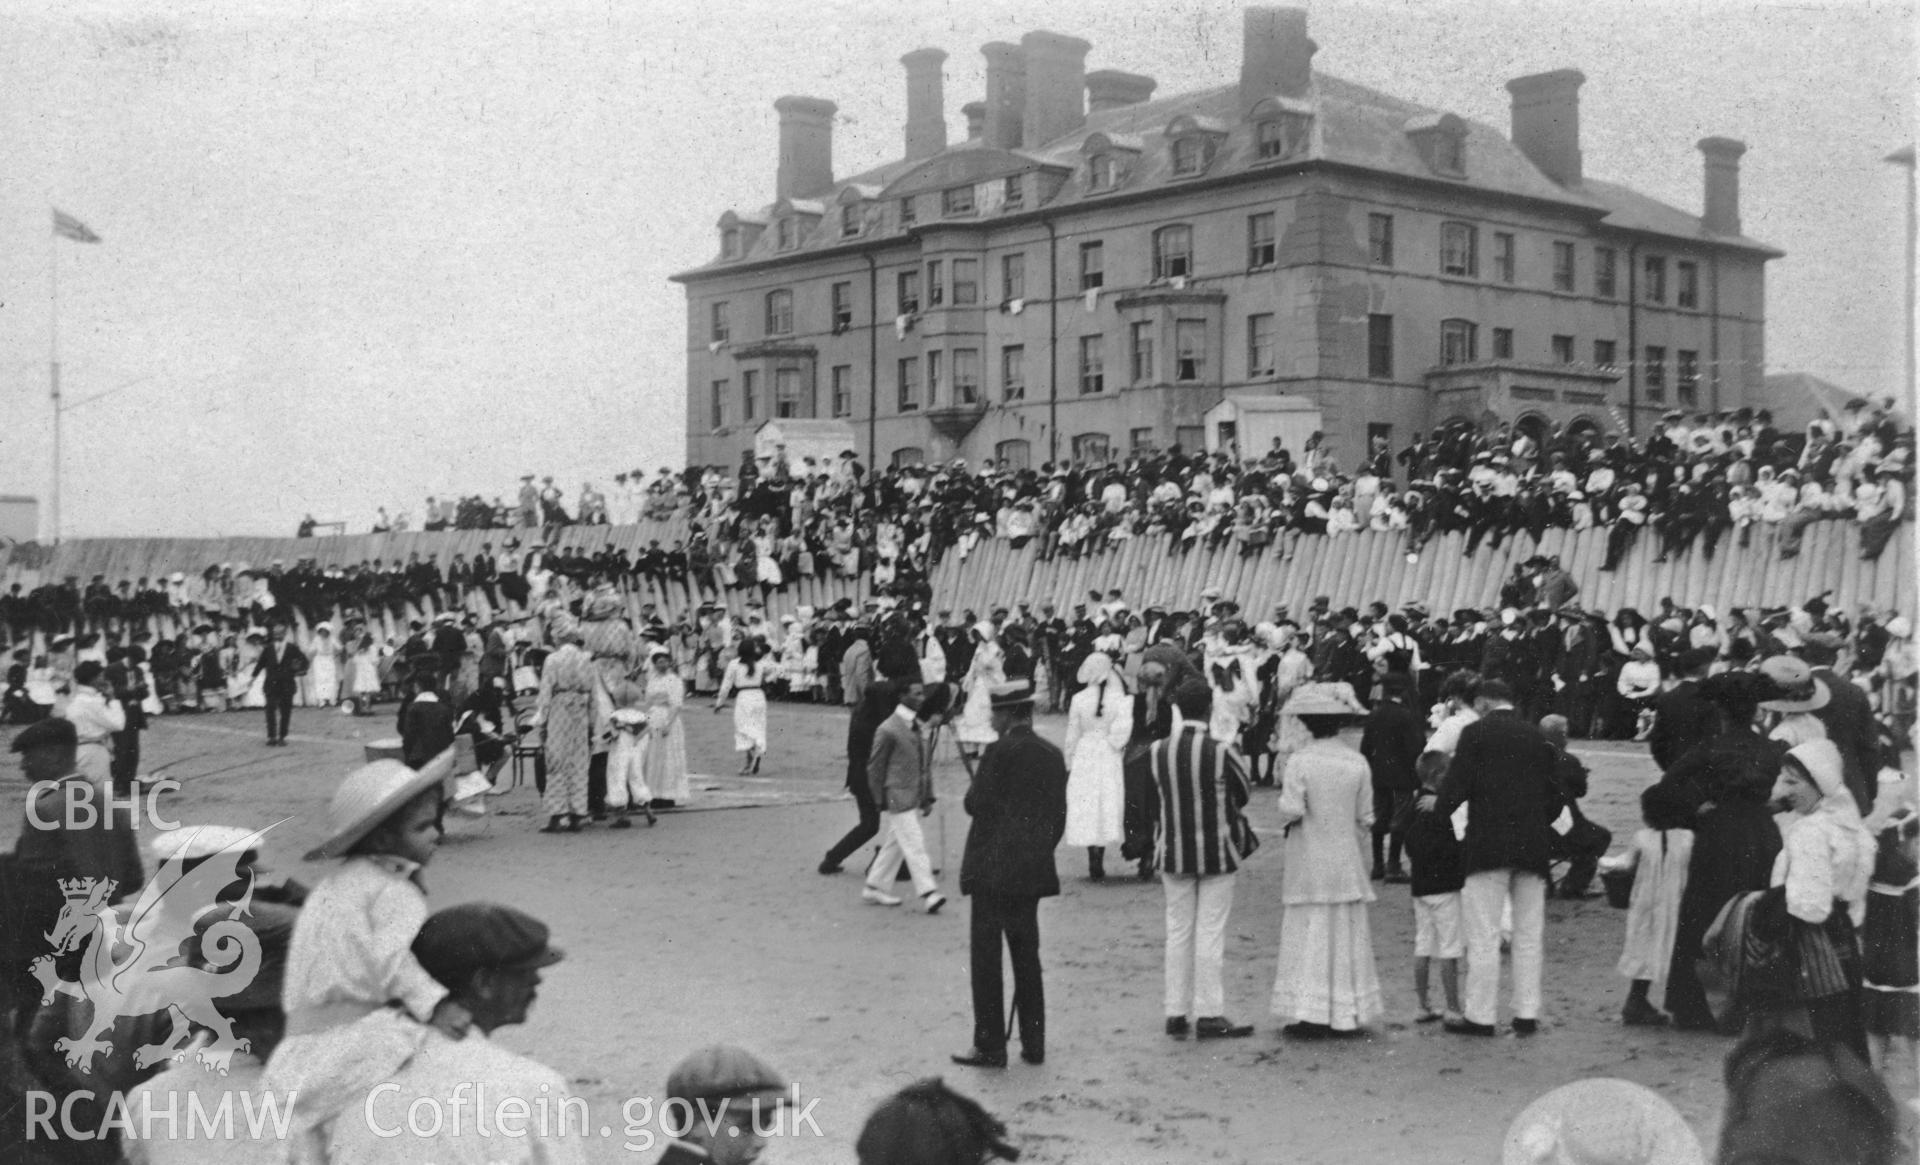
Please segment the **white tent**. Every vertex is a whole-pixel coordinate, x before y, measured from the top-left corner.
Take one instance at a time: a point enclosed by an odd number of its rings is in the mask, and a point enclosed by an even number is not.
[[[765,422],[755,431],[754,450],[756,458],[773,458],[784,453],[791,472],[800,472],[805,458],[812,457],[817,467],[830,465],[838,460],[842,452],[855,450],[855,438],[852,428],[843,421],[794,418],[775,418]]]
[[[1290,395],[1227,397],[1204,413],[1206,449],[1210,454],[1230,442],[1240,458],[1259,458],[1271,448],[1273,439],[1278,437],[1287,451],[1299,462],[1309,436],[1323,428],[1321,411],[1309,398]]]

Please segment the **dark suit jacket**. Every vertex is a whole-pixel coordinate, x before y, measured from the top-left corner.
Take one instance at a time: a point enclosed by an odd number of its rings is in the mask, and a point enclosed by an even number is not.
[[[1367,759],[1371,772],[1371,782],[1376,788],[1410,791],[1418,787],[1415,764],[1424,746],[1425,734],[1421,718],[1408,706],[1397,701],[1383,700],[1375,704],[1365,723],[1360,746],[1361,755]]]
[[[1058,895],[1059,883],[1053,855],[1065,831],[1067,770],[1062,751],[1027,727],[1019,725],[984,750],[965,800],[965,808],[973,819],[964,850],[960,882],[961,893],[1037,898]]]
[[[1655,720],[1648,741],[1652,757],[1663,772],[1670,768],[1681,756],[1715,736],[1719,732],[1721,718],[1718,708],[1700,695],[1698,682],[1688,679],[1678,683],[1655,701]]]
[[[266,673],[265,689],[270,692],[288,693],[295,690],[299,677],[308,665],[308,660],[303,651],[290,640],[277,646],[271,643],[264,647],[255,664],[254,674]]]
[[[897,708],[897,690],[891,682],[882,681],[876,683],[867,690],[860,705],[854,708],[850,714],[847,736],[847,788],[871,791],[868,776],[868,763],[878,725]]]
[[[1877,732],[1869,698],[1858,686],[1825,667],[1813,668],[1813,675],[1824,682],[1833,693],[1828,706],[1811,713],[1825,725],[1828,737],[1842,753],[1844,780],[1863,815],[1871,810],[1877,788],[1878,761]]]
[[[1464,870],[1469,873],[1505,868],[1547,876],[1551,859],[1551,822],[1561,808],[1552,782],[1559,755],[1538,729],[1510,708],[1497,710],[1468,726],[1462,733],[1439,793],[1438,812],[1449,816],[1462,803],[1469,805],[1469,818],[1463,845]]]

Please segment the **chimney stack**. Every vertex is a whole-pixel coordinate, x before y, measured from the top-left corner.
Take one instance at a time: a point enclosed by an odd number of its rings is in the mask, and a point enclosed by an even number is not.
[[[1085,75],[1090,114],[1144,102],[1148,100],[1156,87],[1156,82],[1152,77],[1115,70],[1102,70]]]
[[[907,72],[907,119],[905,125],[905,159],[912,160],[933,156],[947,147],[947,126],[945,121],[942,65],[948,56],[942,49],[928,47],[912,51],[900,58]]]
[[[987,105],[983,102],[975,101],[963,105],[961,111],[966,120],[968,140],[977,140],[984,137]]]
[[[1033,31],[1022,36],[1021,47],[1026,63],[1026,98],[1022,143],[1028,148],[1036,148],[1081,128],[1085,119],[1085,59],[1092,46],[1083,39],[1047,31]]]
[[[986,88],[984,136],[988,146],[1004,149],[1021,148],[1026,104],[1026,58],[1020,46],[1005,42],[991,42],[982,47],[986,62]]]
[[[1563,186],[1577,185],[1582,179],[1582,160],[1579,144],[1578,90],[1586,78],[1576,69],[1563,69],[1517,78],[1506,83],[1511,96],[1511,140],[1546,177]]]
[[[1239,91],[1241,114],[1246,116],[1261,100],[1276,94],[1298,99],[1305,99],[1310,93],[1312,72],[1311,62],[1318,45],[1307,35],[1307,13],[1305,9],[1285,7],[1250,7],[1244,11],[1243,55]]]
[[[1739,206],[1739,181],[1740,159],[1747,148],[1744,142],[1726,137],[1706,137],[1696,144],[1704,158],[1704,203],[1702,221],[1707,230],[1720,234],[1737,235],[1741,233]]]
[[[779,150],[776,189],[776,198],[804,197],[823,192],[833,184],[832,151],[832,120],[837,110],[835,103],[823,99],[791,95],[778,98],[773,104],[779,115]]]

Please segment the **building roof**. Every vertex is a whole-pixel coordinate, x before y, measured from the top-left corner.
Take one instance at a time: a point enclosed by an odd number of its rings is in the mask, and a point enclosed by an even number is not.
[[[950,172],[956,154],[982,151],[1066,175],[1064,183],[1037,207],[1030,202],[1015,210],[982,204],[966,219],[925,218],[917,227],[939,222],[976,222],[1176,190],[1180,185],[1266,171],[1289,172],[1314,164],[1339,166],[1502,197],[1554,204],[1606,226],[1704,244],[1735,247],[1777,256],[1783,253],[1748,237],[1708,232],[1700,217],[1614,183],[1591,179],[1566,187],[1551,180],[1499,129],[1419,105],[1315,70],[1309,98],[1269,98],[1278,112],[1313,111],[1307,150],[1279,161],[1258,158],[1257,126],[1242,115],[1237,82],[1087,114],[1082,126],[1034,149],[1003,150],[972,138],[929,158],[896,160],[837,181],[827,191],[809,192],[809,203],[834,205],[849,188],[857,188],[865,209],[858,240],[844,237],[837,217],[824,218],[791,250],[780,252],[773,232],[766,232],[739,260],[711,260],[696,273],[834,248],[854,242],[908,234],[890,210],[896,184],[905,190],[932,188],[937,174]],[[1200,174],[1174,177],[1166,134],[1169,124],[1184,117],[1216,135],[1213,152]],[[1121,178],[1112,189],[1088,189],[1087,139],[1096,133],[1131,151]],[[1434,170],[1411,133],[1430,133],[1454,126],[1464,128],[1464,173],[1454,177]],[[767,221],[774,206],[738,215],[753,222]]]
[[[1709,231],[1699,217],[1618,184],[1586,178],[1579,186],[1587,196],[1607,207],[1609,212],[1603,224],[1621,229],[1758,251],[1773,257],[1781,257],[1784,252],[1744,235],[1727,235]]]

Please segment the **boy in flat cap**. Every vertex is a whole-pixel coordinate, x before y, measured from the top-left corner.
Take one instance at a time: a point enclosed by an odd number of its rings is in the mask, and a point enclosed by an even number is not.
[[[661,1111],[661,1128],[673,1137],[658,1165],[751,1165],[763,1150],[767,1139],[760,1131],[775,1123],[758,1114],[781,1103],[788,1089],[787,1080],[745,1049],[717,1044],[696,1051],[681,1061],[670,1074]]]
[[[572,1098],[564,1075],[490,1041],[494,1030],[525,1022],[541,981],[541,970],[561,961],[565,952],[551,945],[549,927],[519,909],[491,903],[469,903],[437,911],[424,922],[412,944],[412,955],[473,1018],[464,1039],[431,1030],[417,1052],[361,1105],[353,1105],[330,1126],[329,1159],[369,1164],[484,1159],[492,1165],[569,1165],[585,1161],[586,1104]],[[428,1104],[443,1117],[429,1136],[418,1136],[408,1114]],[[526,1112],[523,1136],[506,1136],[512,1111]]]

